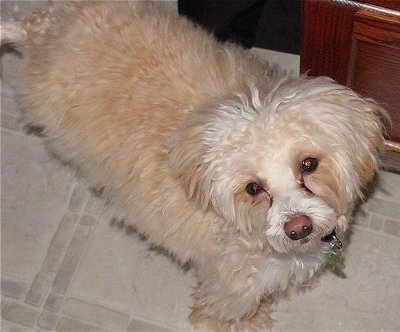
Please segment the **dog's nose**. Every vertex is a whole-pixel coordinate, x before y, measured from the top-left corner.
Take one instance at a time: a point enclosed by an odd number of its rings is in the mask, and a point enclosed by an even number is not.
[[[292,240],[298,240],[302,239],[311,233],[313,228],[311,220],[308,217],[304,215],[297,215],[299,216],[295,216],[286,223],[284,227],[286,235]]]

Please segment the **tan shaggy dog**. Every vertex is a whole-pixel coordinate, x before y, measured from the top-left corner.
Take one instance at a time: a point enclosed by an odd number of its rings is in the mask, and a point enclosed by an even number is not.
[[[328,78],[286,78],[273,72],[238,46],[219,43],[208,34],[185,19],[168,13],[159,7],[147,4],[120,2],[74,2],[28,15],[23,22],[3,25],[2,43],[15,43],[24,57],[19,86],[19,100],[26,122],[42,129],[49,149],[72,168],[93,188],[102,189],[104,198],[114,210],[116,217],[132,224],[153,243],[164,248],[183,262],[192,261],[199,279],[190,320],[198,327],[214,330],[258,330],[271,324],[267,305],[270,298],[311,280],[325,265],[327,255],[339,256],[340,244],[333,231],[345,228],[355,202],[377,169],[377,156],[383,145],[381,117],[386,113],[371,100],[366,100]]]

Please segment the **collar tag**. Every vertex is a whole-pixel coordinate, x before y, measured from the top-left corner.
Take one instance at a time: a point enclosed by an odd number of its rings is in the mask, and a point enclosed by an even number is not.
[[[342,257],[342,247],[343,247],[342,243],[338,238],[336,235],[335,229],[333,232],[322,239],[323,242],[327,242],[328,246],[329,246],[326,251],[325,253],[326,259],[326,263],[333,267],[335,269],[344,269],[345,267]]]

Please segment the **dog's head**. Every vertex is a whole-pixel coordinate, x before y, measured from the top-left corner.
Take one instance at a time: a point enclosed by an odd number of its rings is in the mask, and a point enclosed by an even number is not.
[[[384,144],[382,120],[387,115],[374,101],[363,99],[352,91],[327,78],[299,78],[281,81],[270,91],[263,93],[252,87],[248,95],[238,93],[197,107],[189,113],[185,122],[177,131],[171,143],[170,164],[176,176],[180,178],[189,198],[203,209],[213,209],[231,228],[247,237],[263,234],[272,247],[278,252],[307,251],[321,243],[321,239],[337,227],[338,218],[349,210],[357,198],[362,196],[362,190],[374,175],[378,165],[378,154]]]

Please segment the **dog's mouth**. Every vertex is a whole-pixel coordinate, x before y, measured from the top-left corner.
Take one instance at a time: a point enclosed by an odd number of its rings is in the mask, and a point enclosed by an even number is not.
[[[322,253],[325,255],[327,264],[331,265],[335,268],[339,267],[340,269],[344,269],[344,265],[341,256],[342,258],[343,247],[342,243],[336,234],[336,230],[334,228],[330,233],[320,238],[321,243],[325,243],[322,247]],[[297,241],[298,245],[292,249],[296,251],[300,250],[302,252],[312,250],[311,248],[316,248],[314,247],[318,242],[317,237],[308,236],[304,238]]]
[[[338,247],[342,248],[342,243],[337,236],[336,233],[335,229],[333,229],[330,233],[321,238],[322,243],[323,242],[330,243],[335,243]],[[299,242],[300,244],[304,244],[309,242],[313,239],[310,237],[306,237],[304,238],[299,240]]]
[[[341,252],[343,247],[342,243],[336,234],[336,230],[334,228],[330,233],[324,236],[320,239],[323,242],[327,244],[326,248],[327,252]],[[299,245],[299,247],[301,247],[306,244],[310,242],[313,242],[317,239],[311,235],[296,241]]]

